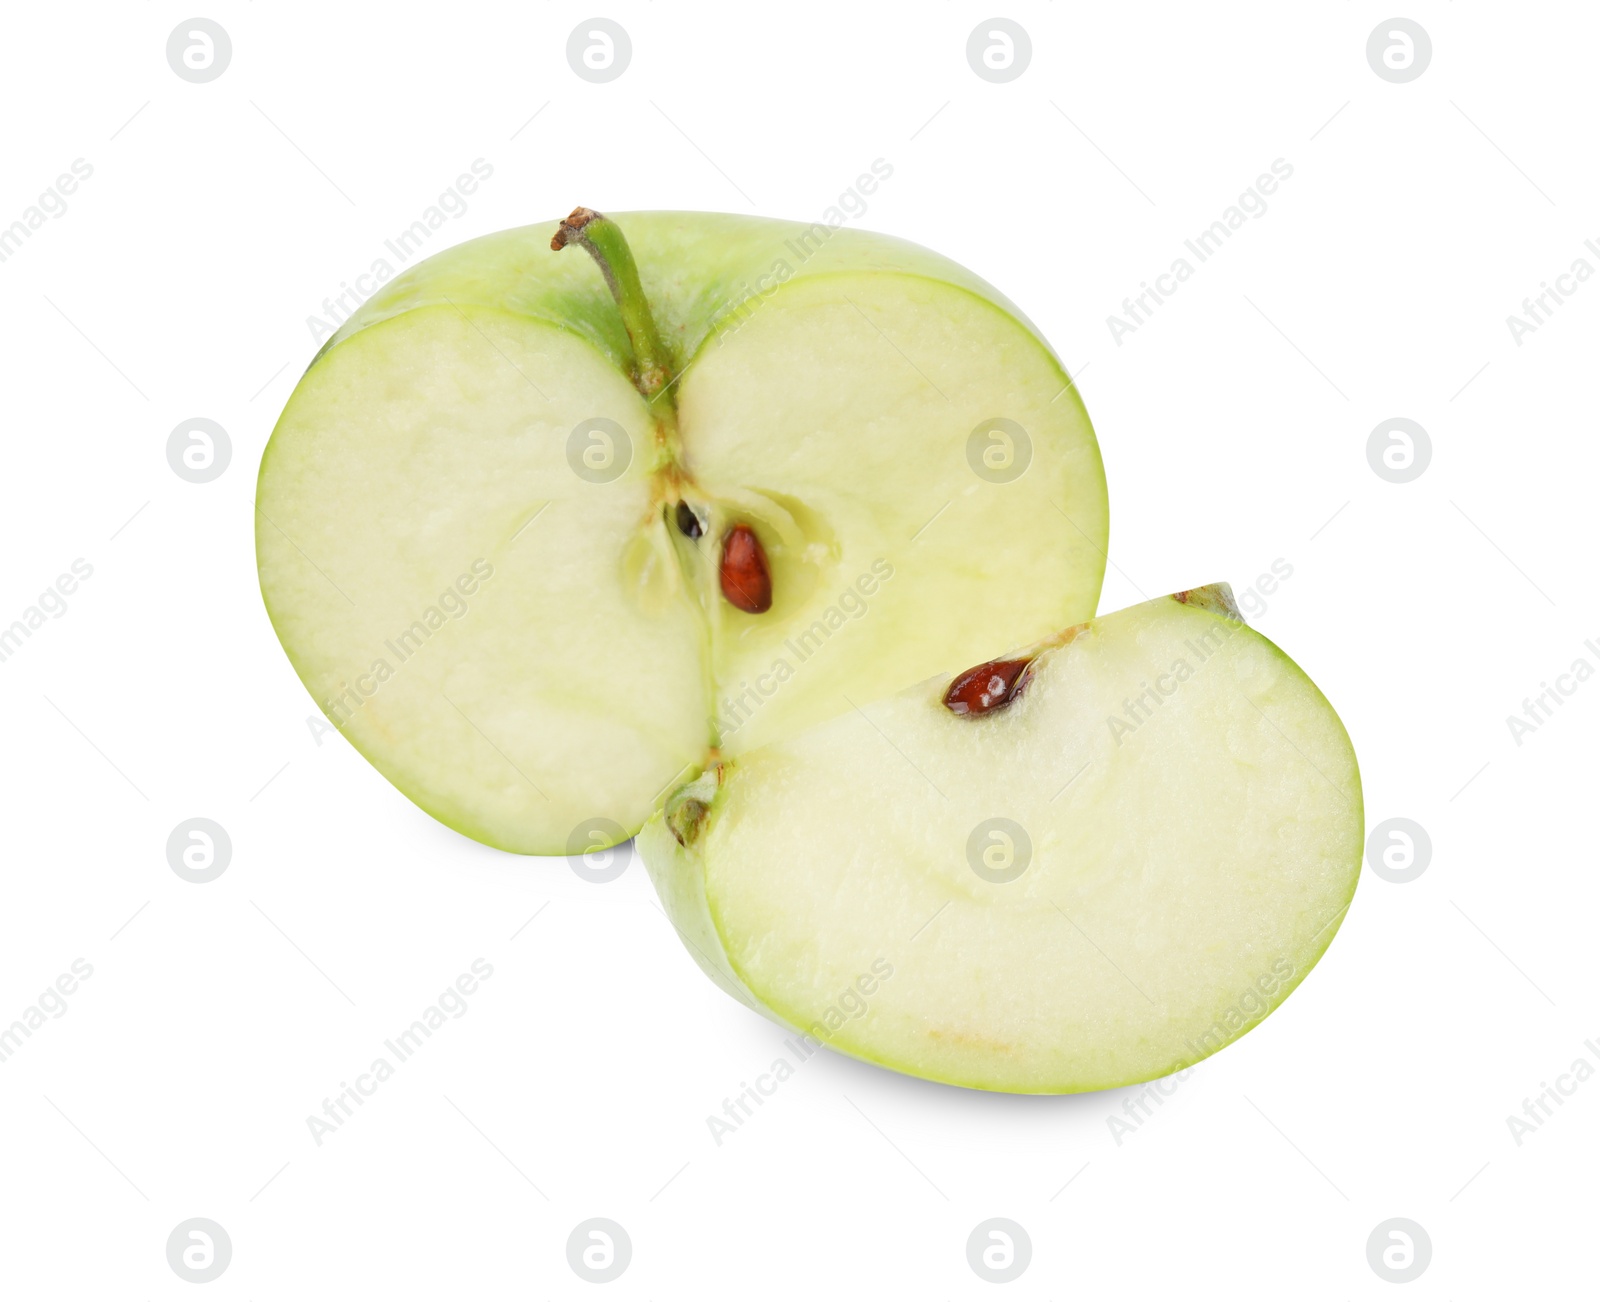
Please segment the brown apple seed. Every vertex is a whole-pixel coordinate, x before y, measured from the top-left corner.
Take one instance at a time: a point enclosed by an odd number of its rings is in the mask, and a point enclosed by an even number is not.
[[[1007,705],[1021,694],[1028,681],[1027,670],[1032,661],[1026,659],[992,661],[972,668],[955,678],[943,699],[943,704],[955,714],[975,716],[989,713]]]
[[[772,603],[772,587],[770,571],[764,550],[754,531],[747,524],[734,525],[725,537],[719,575],[723,595],[735,607],[747,613],[758,614],[768,611]]]
[[[675,509],[675,521],[680,533],[691,539],[697,539],[703,534],[703,528],[697,515],[687,502],[679,500]]]

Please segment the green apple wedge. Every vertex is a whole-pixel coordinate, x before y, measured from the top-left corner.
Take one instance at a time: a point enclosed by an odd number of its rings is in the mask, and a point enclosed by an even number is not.
[[[1279,649],[1242,623],[1226,585],[1212,585],[1092,620],[961,675],[922,684],[737,756],[720,758],[671,795],[640,835],[638,844],[664,905],[693,957],[717,983],[755,1008],[850,1055],[933,1081],[1014,1093],[1062,1093],[1105,1089],[1163,1076],[1201,1059],[1254,1027],[1300,983],[1331,941],[1354,894],[1362,853],[1362,800],[1355,754],[1336,713],[1308,677]]]
[[[440,253],[383,286],[328,341],[292,394],[262,458],[255,520],[264,604],[292,665],[323,712],[389,781],[427,812],[466,835],[506,850],[557,855],[627,838],[711,748],[732,756],[907,686],[990,645],[1024,642],[1094,613],[1103,572],[1108,510],[1100,456],[1078,393],[1040,333],[998,292],[947,258],[881,234],[715,214],[630,213],[608,218],[583,208],[562,222],[501,232]]]

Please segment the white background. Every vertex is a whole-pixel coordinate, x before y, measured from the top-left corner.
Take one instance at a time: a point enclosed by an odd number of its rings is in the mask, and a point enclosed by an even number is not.
[[[80,956],[94,974],[0,1069],[0,1294],[16,1298],[192,1298],[164,1257],[169,1231],[192,1216],[224,1225],[234,1251],[214,1298],[590,1297],[565,1257],[568,1232],[593,1215],[625,1226],[634,1259],[607,1297],[988,1297],[965,1257],[971,1228],[998,1215],[1024,1226],[1034,1252],[1013,1296],[1389,1297],[1365,1255],[1371,1229],[1393,1216],[1424,1226],[1434,1258],[1404,1297],[1562,1296],[1590,1289],[1600,1080],[1588,1082],[1519,1147],[1505,1121],[1600,1038],[1593,799],[1597,681],[1518,747],[1504,720],[1581,655],[1594,664],[1595,361],[1600,285],[1588,283],[1518,347],[1505,318],[1600,239],[1593,10],[1417,2],[1404,12],[1432,35],[1432,64],[1409,85],[1379,79],[1364,52],[1384,6],[1010,4],[1034,45],[1027,72],[1005,85],[979,79],[964,54],[984,6],[611,4],[633,62],[609,85],[579,80],[564,53],[579,12],[564,5],[217,3],[203,10],[232,35],[232,64],[208,85],[181,81],[164,57],[168,33],[192,12],[169,3],[7,6],[0,73],[6,139],[0,225],[16,219],[79,157],[94,175],[0,270],[5,442],[0,497],[0,624],[16,618],[77,557],[95,568],[68,606],[0,667],[5,806],[0,1023],[10,1022]],[[957,256],[1021,304],[1080,378],[1107,462],[1114,525],[1103,609],[1220,578],[1243,589],[1280,557],[1295,571],[1256,623],[1309,670],[1341,712],[1362,761],[1369,824],[1403,815],[1432,834],[1431,866],[1404,886],[1368,871],[1331,952],[1280,1013],[1206,1063],[1120,1146],[1107,1123],[1133,1091],[1055,1099],[988,1096],[916,1082],[820,1053],[719,1148],[705,1120],[778,1054],[784,1034],[712,988],[681,949],[637,863],[609,886],[468,842],[420,814],[336,736],[314,741],[311,704],[274,639],[255,587],[251,498],[258,455],[314,344],[306,320],[479,157],[495,171],[434,247],[587,206],[704,209],[814,219],[878,157],[895,168],[860,222]],[[319,1148],[305,1121],[477,957],[495,973],[447,1027]],[[1105,320],[1280,157],[1294,176],[1148,323],[1117,345]],[[168,832],[195,815],[220,821],[234,842],[230,868],[208,886],[181,881],[165,861]],[[233,440],[230,469],[199,486],[168,469],[167,434],[192,415],[220,421]],[[1368,467],[1368,433],[1394,415],[1420,421],[1434,445],[1425,474],[1395,486]]]

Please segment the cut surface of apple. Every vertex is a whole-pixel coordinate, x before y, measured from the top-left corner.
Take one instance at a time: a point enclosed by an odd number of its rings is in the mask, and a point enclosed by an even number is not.
[[[527,853],[570,853],[575,829],[590,826],[584,849],[634,833],[671,787],[716,747],[733,756],[874,700],[997,644],[1026,642],[1093,613],[1103,571],[1108,516],[1099,452],[1077,392],[1040,334],[998,293],[948,259],[886,236],[706,213],[619,214],[640,290],[620,307],[601,268],[579,249],[552,250],[554,222],[478,239],[431,258],[378,291],[330,340],[293,393],[263,457],[257,500],[257,556],[265,605],[293,665],[323,711],[390,782],[438,819],[488,844]],[[658,352],[648,367],[628,312],[643,304]]]
[[[1356,756],[1333,708],[1292,660],[1241,622],[1223,584],[1102,616],[994,663],[993,670],[925,683],[717,764],[674,793],[640,835],[640,851],[687,948],[715,980],[779,1020],[854,1056],[937,1081],[1009,1092],[1056,1093],[1101,1089],[1163,1076],[1197,1061],[1252,1028],[1300,983],[1331,940],[1355,891],[1364,835]]]

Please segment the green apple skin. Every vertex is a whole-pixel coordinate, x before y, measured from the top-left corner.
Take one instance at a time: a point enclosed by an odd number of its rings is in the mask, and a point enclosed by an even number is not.
[[[1248,1033],[1286,1000],[1327,950],[1354,896],[1363,856],[1362,792],[1353,749],[1332,707],[1288,655],[1242,623],[1227,585],[1214,585],[1105,616],[1002,658],[1031,658],[1033,678],[1016,702],[985,718],[954,719],[941,703],[948,676],[710,769],[675,791],[637,839],[660,900],[695,962],[723,990],[774,1021],[866,1062],[945,1084],[1007,1093],[1062,1094],[1117,1088],[1182,1071]],[[1003,885],[979,880],[964,861],[962,839],[982,817],[1014,812],[1033,839],[1029,872]],[[1128,692],[1195,647],[1223,649],[1159,713],[1131,731],[1105,726]],[[885,959],[894,972],[839,1015],[840,995]],[[916,759],[899,763],[884,738]]]
[[[1050,344],[1012,300],[958,263],[922,246],[880,233],[726,214],[670,211],[608,213],[627,236],[638,263],[642,284],[661,334],[679,369],[688,364],[719,331],[738,330],[741,319],[796,282],[829,275],[896,275],[920,277],[962,289],[995,306],[1024,325],[1047,350]],[[434,255],[382,287],[342,323],[315,360],[363,328],[407,311],[436,305],[477,306],[547,323],[577,333],[626,371],[632,351],[615,304],[592,263],[577,251],[554,257],[548,243],[557,223],[550,221],[480,237]],[[1061,401],[1083,406],[1075,386]]]
[[[1035,327],[1010,300],[949,258],[884,235],[713,213],[614,213],[629,242],[674,374],[680,447],[664,446],[630,377],[631,344],[602,275],[581,250],[551,251],[552,222],[491,234],[437,254],[384,285],[329,338],[292,395],[261,461],[256,532],[263,601],[293,666],[319,705],[371,764],[420,807],[460,833],[518,854],[568,853],[629,837],[686,771],[907,685],[989,638],[1020,643],[1094,612],[1109,528],[1103,468],[1078,391]],[[712,529],[746,519],[764,533],[778,592],[769,616],[745,616],[717,598],[715,565],[660,521],[667,488],[703,499]],[[728,705],[880,561],[895,573],[871,607],[751,719],[730,727]],[[441,592],[479,563],[494,573],[464,619],[449,618],[425,650],[370,696],[363,675]],[[980,483],[963,452],[970,430],[1014,401],[1031,413],[1033,464],[1014,484]],[[560,454],[569,430],[599,414],[632,432],[635,463],[615,485],[580,483]],[[856,388],[864,395],[859,431],[844,408]],[[870,352],[870,374],[850,379],[847,370]],[[789,421],[764,443],[761,425]],[[564,699],[536,684],[561,679]]]

